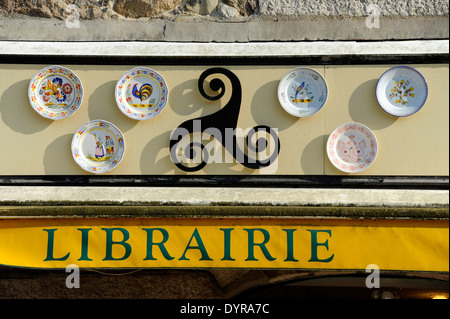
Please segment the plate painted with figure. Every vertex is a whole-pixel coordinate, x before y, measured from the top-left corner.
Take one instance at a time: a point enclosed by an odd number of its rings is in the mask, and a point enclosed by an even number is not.
[[[167,103],[169,90],[165,80],[159,73],[149,68],[143,67],[137,67],[126,72],[118,81],[116,85],[115,94],[116,101],[119,108],[126,116],[136,120],[148,120],[158,115],[163,110]]]
[[[85,124],[74,134],[72,142],[72,154],[75,161],[80,167],[89,172],[94,173],[104,173],[112,170],[122,161],[125,150],[125,144],[124,137],[120,130],[110,122],[99,120],[95,120]]]
[[[422,74],[412,67],[404,66],[397,66],[386,71],[380,78],[376,87],[376,95],[379,105],[389,114],[399,117],[404,117],[412,115],[419,111],[424,105],[428,96],[428,86],[426,81]]]
[[[327,144],[327,154],[332,164],[341,171],[348,173],[357,173],[367,169],[374,163],[378,152],[378,145],[377,140],[373,132],[365,125],[358,123],[345,123],[336,128],[329,136]]]
[[[70,70],[61,66],[50,66],[41,70],[31,79],[28,91],[29,99],[32,107],[37,113],[46,118],[57,120],[63,119],[68,117],[75,113],[81,105],[83,97],[83,88],[80,79]]]
[[[328,87],[326,82],[322,75],[313,69],[309,68],[302,67],[291,70],[281,80],[278,87],[278,98],[281,105],[289,114],[298,117],[308,117],[313,115],[322,109],[327,100],[328,94]]]

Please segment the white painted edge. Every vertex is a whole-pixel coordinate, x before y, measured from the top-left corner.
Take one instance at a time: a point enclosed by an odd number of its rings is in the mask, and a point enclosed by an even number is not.
[[[164,205],[204,206],[215,205],[223,206],[230,205],[285,206],[316,206],[369,207],[449,207],[449,190],[409,190],[387,189],[323,189],[273,188],[215,188],[197,187],[193,188],[173,187],[82,187],[74,186],[64,187],[42,186],[0,186],[0,205],[35,205],[41,203],[49,204],[54,203],[69,205],[87,204],[128,205],[149,205],[153,206]]]
[[[406,55],[417,54],[421,55],[432,54],[449,54],[449,40],[414,40],[412,41],[385,41],[363,42],[350,41],[332,42],[317,41],[313,42],[268,42],[246,43],[192,43],[158,42],[33,42],[11,41],[0,41],[0,55],[14,56],[18,55],[61,56],[90,56],[113,57],[279,57],[318,56],[361,55]]]

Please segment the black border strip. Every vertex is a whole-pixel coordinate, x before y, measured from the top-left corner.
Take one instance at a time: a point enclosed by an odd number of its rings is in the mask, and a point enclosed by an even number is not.
[[[58,64],[83,65],[193,65],[203,65],[207,66],[216,65],[318,65],[365,65],[388,64],[434,64],[449,63],[449,54],[437,54],[386,55],[350,55],[328,56],[277,56],[247,57],[205,57],[201,56],[195,57],[178,57],[156,56],[152,57],[126,56],[60,56],[38,55],[0,55],[0,63],[15,64],[47,64],[51,65]]]
[[[0,186],[63,186],[132,187],[247,187],[308,188],[352,188],[393,189],[426,189],[449,190],[449,176],[384,176],[310,175],[212,175],[111,175],[96,176],[92,175],[68,176],[36,176],[0,176]]]

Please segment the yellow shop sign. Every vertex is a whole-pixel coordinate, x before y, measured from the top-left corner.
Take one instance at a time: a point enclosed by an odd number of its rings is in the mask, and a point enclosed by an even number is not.
[[[258,268],[311,269],[342,269],[365,270],[368,265],[375,264],[382,270],[428,271],[449,272],[449,236],[448,223],[443,221],[363,221],[284,219],[171,219],[143,218],[139,219],[34,219],[0,220],[0,264],[17,267],[46,268],[64,268],[71,264],[86,268]]]

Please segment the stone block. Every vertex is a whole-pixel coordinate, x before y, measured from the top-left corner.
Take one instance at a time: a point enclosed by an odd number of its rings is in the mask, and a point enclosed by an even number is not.
[[[239,11],[240,14],[244,16],[248,16],[257,12],[258,6],[258,1],[256,0],[223,0],[224,3],[234,8]]]
[[[212,13],[216,8],[218,4],[218,0],[187,0],[186,7],[189,10],[202,15],[208,15]]]
[[[230,19],[238,15],[239,14],[236,8],[230,6],[225,4],[219,4],[217,10],[220,16],[226,19]]]
[[[167,11],[173,10],[181,4],[183,0],[118,0],[113,7],[116,12],[126,17],[130,18],[134,18],[149,17],[157,15]]]

